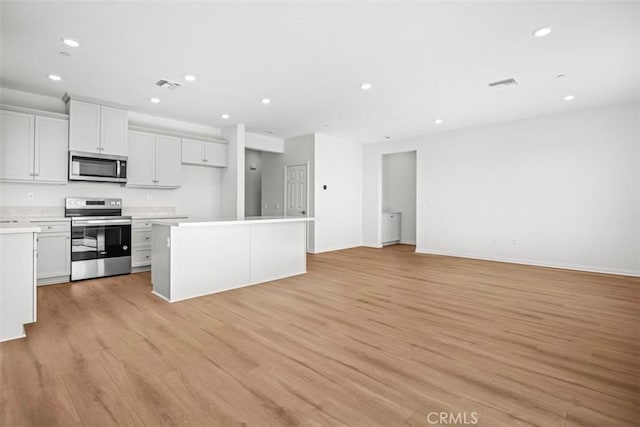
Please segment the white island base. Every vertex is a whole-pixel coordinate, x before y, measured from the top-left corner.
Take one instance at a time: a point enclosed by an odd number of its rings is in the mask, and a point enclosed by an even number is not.
[[[174,223],[158,221],[152,223],[152,275],[153,293],[169,302],[173,302],[256,284],[291,276],[306,273],[306,227],[311,218],[265,218],[252,219],[199,221],[190,220]]]

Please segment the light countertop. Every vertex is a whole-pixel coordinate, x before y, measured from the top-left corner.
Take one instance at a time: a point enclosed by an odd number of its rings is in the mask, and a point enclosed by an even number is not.
[[[185,219],[189,217],[188,215],[169,214],[165,214],[157,213],[159,214],[151,213],[149,214],[135,214],[131,215],[133,220],[145,220],[168,219]]]
[[[190,219],[178,221],[168,221],[156,220],[152,221],[152,224],[157,225],[180,227],[203,226],[228,225],[239,224],[277,223],[280,222],[298,222],[313,221],[315,218],[301,217],[266,216],[264,217],[227,218],[216,218],[194,219]]]
[[[0,234],[7,234],[30,233],[36,233],[41,231],[41,228],[24,219],[2,219],[0,222]]]

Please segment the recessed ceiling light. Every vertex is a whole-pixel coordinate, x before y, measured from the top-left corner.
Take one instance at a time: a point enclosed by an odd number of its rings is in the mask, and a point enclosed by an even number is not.
[[[262,103],[266,105],[266,104],[270,104],[271,102],[272,101],[268,98],[262,98],[261,101]]]
[[[157,104],[160,103],[160,99],[156,97],[152,97],[154,98],[150,98],[150,102],[155,103],[153,104]]]
[[[564,74],[559,74],[555,76],[557,77],[555,78],[562,78],[567,76]]]
[[[221,118],[226,120],[230,118],[231,117],[227,114],[223,114],[222,113]]]
[[[59,75],[53,74],[49,74],[48,77],[50,80],[55,81],[61,81],[62,79]]]
[[[276,133],[272,130],[267,131],[268,134],[272,134]]]
[[[436,119],[435,121],[434,119],[434,124],[438,125],[443,123],[443,120],[441,119]]]
[[[366,91],[371,89],[372,88],[372,84],[367,82],[368,83],[362,83],[360,87],[361,87],[361,89]]]
[[[533,36],[538,37],[542,37],[546,36],[551,33],[552,28],[550,27],[544,27],[537,29],[533,32]]]
[[[72,47],[79,47],[79,42],[75,40],[67,38],[63,38],[62,40],[65,45]]]
[[[389,136],[385,136],[385,139],[391,139],[391,137]]]
[[[576,98],[575,97],[574,95],[567,95],[562,98],[566,101],[571,101]]]
[[[188,74],[184,76],[184,79],[189,82],[193,82],[197,79],[196,78],[195,76],[191,74]]]
[[[64,57],[70,57],[71,55],[70,53],[65,51],[61,51],[60,53],[59,51],[59,55],[63,56]]]

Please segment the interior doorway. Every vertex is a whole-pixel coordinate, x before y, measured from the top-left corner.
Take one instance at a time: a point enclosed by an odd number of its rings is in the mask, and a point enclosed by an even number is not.
[[[382,157],[382,245],[397,243],[416,245],[416,214],[417,208],[416,204],[417,198],[416,151],[411,151],[384,155]]]

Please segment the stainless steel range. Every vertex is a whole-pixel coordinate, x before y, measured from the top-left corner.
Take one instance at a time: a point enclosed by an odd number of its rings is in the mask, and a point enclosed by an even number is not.
[[[72,233],[71,258],[71,281],[93,278],[125,274],[131,273],[131,216],[122,216],[122,199],[100,199],[66,198],[65,209],[65,216],[72,217],[71,227]]]

